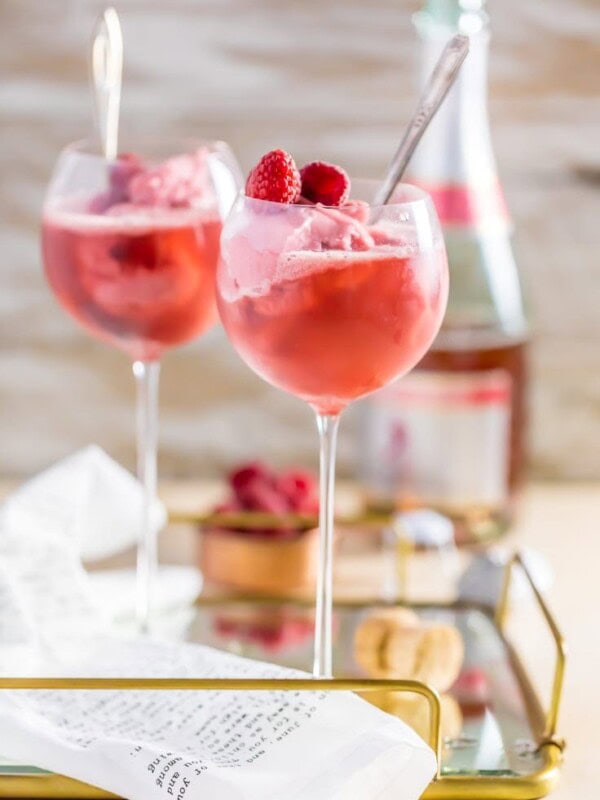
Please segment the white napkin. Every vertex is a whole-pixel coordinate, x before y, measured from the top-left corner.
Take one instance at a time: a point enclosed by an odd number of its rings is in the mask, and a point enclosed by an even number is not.
[[[99,570],[89,573],[88,578],[92,594],[97,602],[115,622],[128,621],[132,618],[132,611],[135,607],[135,568],[124,568],[123,569]],[[197,568],[177,565],[161,565],[159,570],[153,592],[153,602],[154,614],[169,615],[178,609],[187,607],[199,596],[202,586],[202,576]]]
[[[79,779],[133,800],[192,798],[218,800],[256,800],[283,796],[291,800],[416,800],[435,772],[435,755],[410,728],[351,694],[316,692],[70,691],[0,691],[0,745],[2,756]],[[263,663],[246,660],[204,647],[120,636],[96,597],[77,551],[90,552],[89,530],[123,544],[131,535],[120,530],[118,503],[129,503],[135,482],[95,448],[69,459],[23,487],[0,512],[0,674],[11,675],[205,677],[297,677],[299,673]],[[127,516],[130,531],[135,531],[133,516]],[[88,530],[85,513],[95,515]]]
[[[185,796],[218,800],[261,800],[280,796],[297,800],[330,800],[337,798],[416,800],[431,778],[436,762],[430,749],[405,725],[349,693],[301,692],[158,692],[13,691],[0,693],[0,740],[8,756],[94,784],[130,800],[177,797],[185,787]],[[130,643],[111,637],[96,637],[92,642],[66,642],[68,655],[46,664],[45,673],[76,674],[80,676],[119,675],[189,677],[298,677],[301,673],[233,656],[205,647],[139,640]]]
[[[128,471],[114,461],[97,446],[92,445],[63,460],[41,473],[18,489],[2,506],[1,525],[14,529],[33,530],[36,536],[58,535],[64,543],[70,542],[83,561],[99,560],[132,546],[137,541],[142,495],[140,484]],[[151,520],[158,530],[166,523],[166,510],[158,498],[153,506]]]

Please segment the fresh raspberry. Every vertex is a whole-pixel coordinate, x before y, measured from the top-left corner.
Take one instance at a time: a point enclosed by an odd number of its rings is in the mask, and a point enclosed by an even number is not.
[[[274,478],[268,466],[259,461],[254,461],[242,465],[232,472],[228,477],[228,481],[238,499],[240,497],[239,493],[243,490],[248,483],[258,478],[269,483],[273,482]]]
[[[297,512],[314,513],[318,511],[318,488],[314,478],[311,473],[299,470],[295,470],[284,473],[278,478],[277,487],[282,495],[284,495],[288,500],[292,509]]]
[[[350,181],[348,175],[341,167],[321,161],[315,161],[304,166],[300,171],[301,181],[301,193],[303,197],[313,202],[329,206],[337,206],[346,202],[348,198],[350,189]]]
[[[244,486],[237,489],[237,496],[246,510],[255,511],[262,511],[277,514],[284,513],[289,510],[289,504],[286,498],[279,493],[276,488],[262,478],[257,476],[247,482]]]
[[[276,149],[263,156],[255,167],[250,171],[246,184],[246,195],[253,198],[288,204],[295,203],[300,194],[301,182],[300,174],[291,155],[281,149]]]

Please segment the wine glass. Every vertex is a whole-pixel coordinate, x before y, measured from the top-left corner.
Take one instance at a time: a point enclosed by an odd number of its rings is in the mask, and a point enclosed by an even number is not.
[[[341,412],[354,400],[376,390],[408,372],[426,352],[438,332],[447,303],[448,277],[446,256],[439,222],[429,196],[417,187],[399,184],[390,203],[379,208],[370,204],[378,185],[367,181],[353,182],[355,200],[339,207],[276,203],[240,195],[225,223],[221,241],[221,259],[217,274],[217,302],[223,325],[233,345],[245,362],[266,381],[306,401],[315,410],[320,440],[320,538],[316,606],[314,676],[332,677],[332,568],[333,506],[336,436]]]
[[[82,142],[67,147],[58,159],[44,204],[42,226],[42,252],[47,279],[59,302],[90,334],[124,351],[132,360],[137,394],[136,411],[137,471],[143,487],[143,495],[137,556],[136,613],[141,629],[148,629],[153,582],[157,567],[157,528],[151,517],[157,486],[157,438],[160,359],[165,350],[196,339],[217,321],[214,289],[222,220],[230,208],[241,182],[241,174],[229,147],[221,142],[149,140],[135,142],[135,150],[108,161],[92,143]]]

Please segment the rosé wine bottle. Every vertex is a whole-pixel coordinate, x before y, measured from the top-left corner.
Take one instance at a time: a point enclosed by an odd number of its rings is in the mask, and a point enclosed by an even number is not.
[[[500,535],[511,520],[524,473],[527,423],[528,324],[518,268],[511,241],[512,228],[497,171],[487,111],[487,74],[490,27],[483,3],[428,0],[414,18],[422,49],[422,75],[426,78],[448,38],[459,32],[469,36],[470,51],[454,86],[420,143],[407,172],[407,179],[430,193],[443,227],[451,277],[448,309],[438,337],[411,377],[369,399],[364,413],[364,437],[360,447],[364,475],[376,503],[401,508],[419,506],[436,508],[454,519],[456,541],[480,543]]]

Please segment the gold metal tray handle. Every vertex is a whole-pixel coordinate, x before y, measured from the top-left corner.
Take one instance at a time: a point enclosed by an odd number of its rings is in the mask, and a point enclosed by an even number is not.
[[[181,678],[52,678],[0,677],[0,689],[17,690],[57,689],[66,690],[176,690],[263,691],[336,691],[369,692],[374,691],[407,692],[421,695],[426,699],[430,711],[429,744],[435,753],[437,766],[435,779],[439,778],[441,766],[441,708],[439,694],[427,684],[410,680],[356,679],[215,679]]]
[[[545,715],[545,721],[542,742],[553,742],[562,748],[563,743],[555,738],[560,707],[566,662],[567,650],[564,638],[544,598],[537,587],[520,553],[515,553],[506,567],[501,595],[495,611],[495,621],[500,631],[504,633],[508,617],[510,594],[516,566],[520,567],[525,576],[554,640],[556,652],[556,660],[553,678],[550,703]]]

